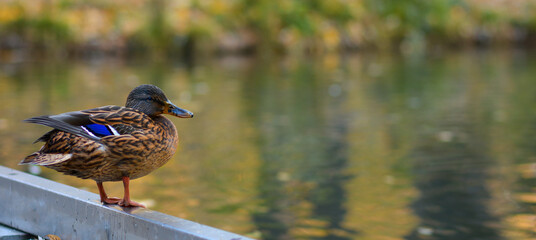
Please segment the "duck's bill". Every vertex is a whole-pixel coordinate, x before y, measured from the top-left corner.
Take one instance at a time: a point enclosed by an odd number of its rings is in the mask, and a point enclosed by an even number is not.
[[[165,113],[182,118],[193,118],[194,114],[193,113],[189,111],[178,107],[172,103],[168,101],[167,104],[168,104],[167,107],[164,112]]]

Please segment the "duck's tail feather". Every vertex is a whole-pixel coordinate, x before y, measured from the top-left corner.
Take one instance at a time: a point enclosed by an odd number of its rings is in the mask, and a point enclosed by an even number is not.
[[[27,157],[19,163],[19,165],[28,164],[32,164],[45,166],[50,165],[57,164],[68,160],[72,158],[72,154],[59,154],[47,153],[35,152]]]
[[[96,141],[100,141],[100,138],[96,136],[90,134],[80,126],[72,125],[66,122],[60,120],[62,119],[54,116],[50,116],[44,115],[46,116],[42,116],[34,117],[24,120],[24,122],[33,123],[39,124],[54,128],[62,131],[67,132],[83,137]],[[38,141],[40,140],[39,138]]]

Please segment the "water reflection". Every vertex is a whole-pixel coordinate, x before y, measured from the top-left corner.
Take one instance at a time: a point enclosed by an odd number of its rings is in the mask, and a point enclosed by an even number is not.
[[[535,175],[531,163],[536,162],[534,125],[536,113],[530,109],[536,99],[536,85],[532,79],[536,74],[536,59],[526,52],[469,52],[437,57],[411,57],[368,55],[298,59],[294,58],[250,59],[207,59],[194,64],[107,60],[62,62],[46,61],[0,64],[0,164],[25,171],[18,161],[38,148],[32,141],[46,131],[45,127],[20,123],[23,118],[43,114],[52,114],[110,104],[123,104],[129,91],[139,83],[159,84],[173,101],[197,114],[193,121],[173,119],[180,133],[181,145],[176,157],[161,169],[132,183],[132,198],[149,204],[152,209],[257,238],[270,239],[528,239],[534,236]],[[95,183],[43,169],[41,176],[96,192]],[[120,183],[106,183],[111,195],[120,195],[123,191]]]
[[[415,159],[416,187],[421,195],[411,205],[420,220],[419,225],[405,238],[410,239],[502,239],[500,232],[495,226],[500,225],[500,218],[493,210],[489,203],[492,199],[488,184],[492,177],[489,167],[494,165],[492,156],[487,156],[488,150],[487,137],[480,131],[483,126],[476,126],[470,117],[465,107],[467,103],[462,100],[451,103],[446,103],[448,107],[437,114],[441,119],[437,121],[438,127],[443,130],[434,136],[423,136],[424,140],[414,151]],[[464,95],[458,97],[463,99]]]
[[[260,131],[257,141],[260,147],[261,163],[258,175],[258,186],[262,209],[253,214],[253,219],[265,238],[270,239],[318,238],[327,239],[347,239],[354,231],[344,229],[342,225],[346,212],[344,207],[346,196],[344,185],[346,177],[344,170],[347,163],[347,145],[346,141],[347,125],[347,114],[341,108],[343,97],[333,100],[326,98],[327,92],[321,77],[314,74],[314,70],[317,65],[313,62],[306,62],[298,66],[290,77],[282,74],[275,78],[267,74],[259,74],[263,77],[243,90],[249,97],[247,115]],[[264,69],[255,69],[256,74]],[[250,89],[255,89],[255,93],[251,94]]]

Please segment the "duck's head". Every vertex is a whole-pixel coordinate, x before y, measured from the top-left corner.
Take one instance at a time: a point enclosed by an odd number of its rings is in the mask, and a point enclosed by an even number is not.
[[[161,114],[167,114],[179,117],[180,118],[193,118],[193,113],[187,110],[178,107],[169,101],[161,89],[153,85],[145,84],[137,87],[132,90],[129,94],[127,98],[126,107],[136,109],[152,117],[157,116]]]

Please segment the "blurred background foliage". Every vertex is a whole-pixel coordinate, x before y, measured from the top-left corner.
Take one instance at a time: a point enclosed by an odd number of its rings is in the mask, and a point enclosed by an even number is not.
[[[536,1],[532,0],[432,0],[333,0],[329,1],[315,0],[142,0],[95,1],[77,0],[43,0],[27,1],[5,0],[0,3],[0,46],[4,49],[25,49],[31,51],[58,54],[80,55],[95,54],[148,54],[156,56],[189,56],[193,53],[215,53],[287,52],[316,53],[365,49],[395,50],[405,52],[421,51],[438,47],[525,44],[533,43],[536,36]]]

